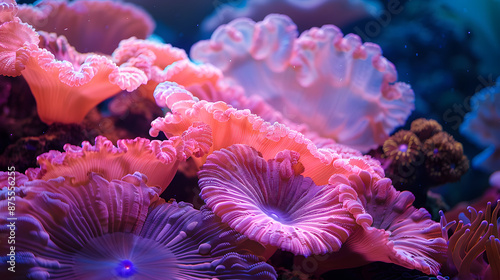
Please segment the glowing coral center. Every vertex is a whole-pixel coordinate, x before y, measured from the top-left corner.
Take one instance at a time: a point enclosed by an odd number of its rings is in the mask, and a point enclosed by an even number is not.
[[[175,279],[179,269],[177,265],[178,261],[175,255],[168,247],[153,240],[145,238],[129,233],[116,232],[116,233],[107,234],[88,240],[81,250],[73,254],[74,265],[72,267],[72,279],[128,279],[132,278],[137,279]]]
[[[407,152],[408,148],[408,145],[404,144],[401,144],[399,147],[399,151],[404,153]]]
[[[276,221],[284,224],[288,224],[294,221],[293,220],[293,219],[288,212],[282,210],[276,207],[268,206],[267,207],[263,207],[261,210],[268,216],[275,220]]]
[[[122,260],[115,269],[115,273],[119,276],[124,278],[128,278],[132,276],[136,273],[136,270],[134,265],[131,261],[127,259],[128,260]]]

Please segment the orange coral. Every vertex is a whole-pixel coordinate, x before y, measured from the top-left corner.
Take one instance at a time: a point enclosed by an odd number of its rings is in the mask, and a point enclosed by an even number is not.
[[[497,200],[496,206],[492,212],[492,203],[488,201],[485,211],[481,211],[477,212],[473,207],[468,207],[468,214],[462,215],[462,220],[458,221],[456,228],[449,238],[448,231],[457,221],[452,221],[448,223],[442,211],[440,212],[441,218],[442,235],[448,242],[448,273],[458,276],[458,279],[482,279],[489,280],[500,279],[500,249],[498,215],[500,208],[500,200]]]
[[[40,32],[41,41],[38,35],[32,27],[22,22],[15,15],[17,8],[15,4],[3,5],[0,17],[9,20],[0,24],[0,59],[5,62],[0,70],[1,75],[17,76],[22,75],[26,79],[37,102],[37,109],[40,119],[46,123],[50,124],[54,122],[71,123],[80,123],[91,108],[122,90],[132,91],[147,81],[147,76],[142,70],[128,65],[118,66],[108,57],[91,53],[87,54],[78,53],[67,41],[66,37]],[[66,3],[61,1],[45,1],[52,3],[48,6]],[[79,1],[75,6],[88,4],[94,1]]]
[[[99,174],[108,180],[118,179],[128,174],[140,172],[148,176],[147,185],[152,186],[158,186],[162,191],[166,189],[175,174],[179,162],[185,160],[194,153],[202,153],[199,143],[192,140],[193,136],[202,139],[197,130],[193,129],[180,136],[167,141],[150,140],[142,138],[137,138],[133,140],[118,140],[117,147],[113,146],[112,142],[101,136],[97,137],[94,146],[84,140],[81,147],[66,144],[64,148],[65,152],[51,151],[41,155],[37,158],[40,168],[29,169],[27,173],[33,179],[49,180],[61,176],[72,179],[73,184],[83,184],[88,182],[88,174],[92,172]]]
[[[81,122],[87,113],[99,103],[123,90],[131,91],[147,81],[146,75],[139,69],[132,67],[118,67],[107,57],[96,55],[90,55],[83,57],[77,57],[78,61],[60,61],[51,53],[47,50],[31,45],[28,49],[28,58],[23,68],[22,75],[26,79],[37,102],[38,114],[43,121],[49,124],[54,122],[73,123]]]

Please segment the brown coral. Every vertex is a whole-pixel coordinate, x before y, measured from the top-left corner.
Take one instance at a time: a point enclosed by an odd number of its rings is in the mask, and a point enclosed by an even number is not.
[[[388,177],[392,179],[395,187],[401,190],[401,186],[414,182],[416,179],[418,168],[423,163],[422,144],[418,137],[412,131],[400,130],[384,142],[383,149],[384,154],[383,155],[386,161],[386,172]]]
[[[419,118],[419,119],[414,120],[411,124],[411,131],[416,134],[421,141],[424,141],[431,137],[437,133],[442,131],[442,126],[436,121],[432,119]]]
[[[452,136],[445,132],[439,132],[425,141],[423,147],[423,152],[425,153],[426,159],[425,165],[426,173],[435,184],[442,184],[448,182],[453,182],[458,181],[463,174],[469,169],[469,162],[467,158],[463,153],[463,149],[462,144],[454,140]]]
[[[417,136],[413,132],[409,131],[401,130],[394,134],[389,139],[384,142],[383,146],[383,150],[386,157],[390,159],[393,163],[406,166],[417,160],[421,152],[421,142]]]

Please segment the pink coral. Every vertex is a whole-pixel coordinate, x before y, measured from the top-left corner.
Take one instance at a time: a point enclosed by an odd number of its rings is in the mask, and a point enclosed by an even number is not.
[[[33,26],[35,29],[50,32],[54,32],[67,38],[71,45],[75,47],[81,53],[96,52],[106,54],[110,54],[117,48],[120,41],[134,36],[143,39],[152,34],[154,27],[154,22],[152,18],[141,9],[136,6],[122,2],[112,1],[99,1],[79,0],[69,2],[65,0],[43,0],[37,2],[35,6],[29,5],[20,5],[18,15],[22,21],[26,22]]]
[[[358,36],[351,34],[344,37],[338,28],[332,25],[326,25],[320,28],[313,28],[303,33],[297,38],[296,25],[285,15],[269,15],[261,22],[256,23],[248,19],[238,19],[220,27],[215,31],[210,40],[199,42],[192,47],[191,52],[193,59],[213,64],[222,70],[225,76],[235,80],[242,85],[247,95],[257,95],[291,121],[307,125],[311,131],[315,132],[326,138],[332,138],[339,143],[364,151],[368,150],[381,144],[397,126],[403,125],[414,107],[414,95],[408,84],[396,83],[397,75],[394,65],[382,56],[379,46],[371,43],[362,44]]]
[[[117,180],[109,181],[91,172],[87,184],[75,185],[63,178],[45,181],[37,180],[26,183],[25,196],[16,196],[16,236],[17,272],[24,276],[40,279],[105,279],[134,277],[144,279],[277,279],[274,269],[254,255],[235,253],[247,239],[233,231],[207,210],[200,211],[185,203],[165,203],[154,190],[145,185],[144,175],[136,173]],[[4,237],[10,231],[7,219],[7,200],[0,200],[0,236]],[[3,278],[12,276],[11,272],[4,268],[6,262],[2,261],[0,274]],[[0,255],[5,256],[9,246],[3,242],[0,246]]]
[[[37,109],[40,119],[49,124],[54,122],[73,123],[81,122],[89,110],[102,101],[116,94],[121,90],[131,91],[147,82],[147,77],[143,71],[137,68],[125,65],[118,67],[109,57],[92,54],[80,54],[68,43],[65,37],[40,31],[40,37],[30,25],[24,23],[16,16],[17,6],[13,3],[5,6],[10,8],[3,8],[1,17],[9,20],[0,24],[0,38],[2,38],[0,45],[0,60],[2,64],[0,75],[17,76],[22,75],[26,79],[37,102]]]
[[[200,195],[213,210],[223,221],[239,232],[260,243],[277,247],[295,254],[307,256],[314,254],[323,254],[338,251],[354,229],[356,225],[355,221],[339,200],[339,190],[325,186],[317,186],[310,178],[299,175],[303,171],[298,152],[286,151],[279,152],[275,159],[266,161],[251,147],[237,144],[213,153],[209,157],[199,173]]]
[[[112,54],[114,61],[119,65],[123,65],[123,64],[136,67],[142,70],[146,73],[148,79],[147,84],[143,85],[138,89],[142,96],[154,101],[153,94],[155,88],[159,83],[167,80],[165,69],[169,66],[178,61],[187,60],[187,56],[184,50],[173,47],[171,45],[147,40],[143,40],[133,37],[120,42],[119,46]]]
[[[389,179],[384,179],[374,184],[371,197],[366,197],[366,210],[374,219],[373,223],[366,233],[377,235],[377,231],[386,237],[385,249],[375,258],[379,261],[392,262],[411,269],[416,269],[428,274],[437,275],[441,266],[445,259],[445,253],[447,248],[445,240],[441,238],[439,224],[431,220],[431,215],[423,208],[417,209],[411,205],[415,199],[412,193],[408,192],[399,192],[394,189]],[[373,257],[377,254],[372,248],[374,254],[369,257]],[[385,243],[378,241],[378,245]]]
[[[46,123],[60,122],[69,123],[81,122],[89,110],[105,99],[123,90],[131,91],[148,81],[145,73],[137,68],[129,66],[118,67],[109,57],[92,54],[80,54],[67,42],[66,38],[42,32],[41,41],[33,28],[22,22],[12,14],[9,21],[0,24],[0,37],[5,38],[0,45],[0,57],[3,62],[4,67],[0,68],[0,75],[18,76],[22,74],[27,81],[37,102],[37,110],[40,117]]]
[[[145,72],[148,77],[148,81],[146,85],[142,85],[137,89],[143,97],[154,100],[154,92],[158,85],[165,82],[171,82],[179,84],[189,90],[192,94],[200,99],[212,102],[223,101],[238,108],[246,108],[270,122],[279,121],[299,130],[303,127],[289,122],[280,113],[270,106],[258,96],[253,96],[249,97],[245,96],[243,89],[237,84],[227,80],[219,69],[209,64],[196,64],[190,61],[184,51],[171,46],[171,45],[133,38],[121,42],[119,47],[113,54],[113,58],[116,63],[121,66],[133,66],[138,68]],[[166,86],[159,86],[162,88]]]
[[[122,41],[119,46],[113,53],[113,59],[120,65],[134,66],[144,71],[148,75],[148,80],[147,84],[142,86],[138,89],[141,95],[149,99],[154,100],[153,93],[158,84],[169,81],[174,82],[188,88],[193,87],[204,87],[206,86],[219,88],[218,84],[222,77],[222,74],[220,70],[210,65],[196,65],[189,60],[184,50],[173,47],[171,45],[145,40],[140,40],[134,37],[127,40]],[[204,89],[199,91],[203,96],[210,92]]]

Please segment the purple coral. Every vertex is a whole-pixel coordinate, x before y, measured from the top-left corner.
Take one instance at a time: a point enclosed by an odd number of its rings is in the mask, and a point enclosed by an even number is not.
[[[276,159],[267,161],[262,158],[255,149],[245,145],[234,145],[211,154],[199,173],[201,191],[200,195],[213,210],[226,223],[239,232],[260,243],[277,247],[295,254],[307,256],[314,254],[323,254],[339,250],[356,225],[355,221],[339,200],[339,190],[325,186],[317,186],[310,178],[299,175],[300,169],[299,154],[295,152],[285,151],[279,154]]]
[[[16,196],[16,233],[16,249],[19,256],[18,278],[33,277],[40,279],[104,279],[137,277],[146,279],[277,279],[272,266],[261,262],[256,256],[236,253],[237,248],[247,239],[223,224],[208,210],[196,210],[186,203],[165,203],[154,190],[145,185],[145,176],[139,173],[128,175],[119,180],[108,181],[92,172],[86,185],[75,185],[62,177],[48,181],[36,180],[24,183],[25,196]],[[0,235],[3,239],[10,231],[7,215],[7,200],[0,200]],[[6,262],[2,261],[1,277],[12,277],[11,272],[4,268]],[[4,257],[10,248],[3,242],[0,246],[0,252]]]

